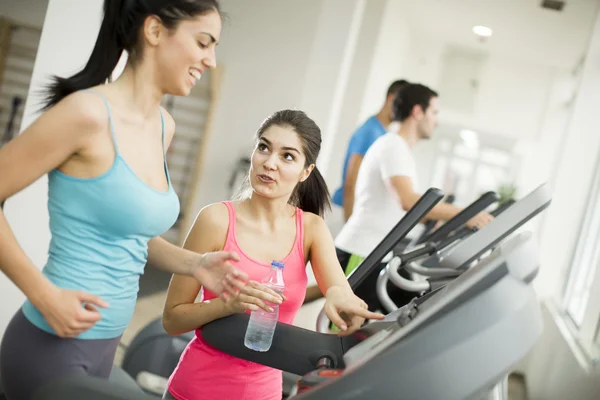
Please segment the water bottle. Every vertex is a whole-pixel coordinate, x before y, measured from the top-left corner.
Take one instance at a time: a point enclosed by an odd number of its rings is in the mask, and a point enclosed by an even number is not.
[[[256,311],[252,311],[250,317],[245,336],[244,343],[247,348],[264,353],[270,349],[279,314],[279,304],[266,303],[275,311],[268,312],[262,308]],[[280,295],[284,292],[283,270],[284,266],[283,262],[277,261],[271,262],[271,269],[267,275],[261,282],[264,286],[268,287]]]

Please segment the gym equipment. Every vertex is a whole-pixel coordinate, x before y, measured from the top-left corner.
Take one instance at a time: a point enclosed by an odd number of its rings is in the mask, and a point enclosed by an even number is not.
[[[298,363],[294,370],[306,376],[300,383],[310,383],[311,377],[318,376],[317,386],[305,386],[294,400],[361,399],[374,396],[381,399],[475,399],[493,387],[532,346],[542,331],[541,314],[531,284],[538,268],[537,249],[533,236],[527,232],[505,239],[509,234],[547,207],[552,199],[544,185],[528,196],[529,202],[519,201],[485,227],[454,246],[441,261],[443,267],[460,269],[493,248],[491,253],[445,286],[434,291],[387,315],[384,321],[372,322],[351,336],[340,337],[318,333],[279,323],[276,330],[272,349],[265,354],[252,352],[246,359],[277,368]],[[220,319],[203,327],[202,335],[211,345],[238,357],[245,349],[243,337],[249,315],[243,314]],[[41,395],[38,400],[55,400],[68,398],[105,399],[150,399],[131,393],[124,394],[123,389],[110,391],[107,384],[94,385],[93,378],[68,383],[63,380]],[[307,353],[305,340],[309,340],[313,347]],[[370,266],[364,261],[355,272]],[[409,212],[404,218],[417,216]],[[382,257],[388,252],[381,249]]]
[[[422,294],[445,285],[464,271],[460,270],[440,267],[440,257],[449,249],[476,231],[464,226],[450,233],[442,230],[443,227],[430,236],[429,241],[425,241],[420,245],[410,249],[404,253],[396,256],[391,260],[388,268],[380,274],[377,282],[376,289],[381,302],[389,313],[403,305],[396,302],[385,293],[390,281],[396,286],[406,292],[420,293]],[[491,212],[491,216],[497,217],[515,202],[511,201],[501,205]],[[415,275],[429,279],[416,281],[407,279],[399,272],[401,268]],[[473,205],[483,199],[482,197]]]
[[[121,367],[113,366],[111,373],[109,377],[109,382],[117,386],[128,388],[135,390],[141,393],[143,393],[142,389],[130,375],[125,372]]]
[[[132,341],[125,353],[121,366],[124,371],[132,377],[145,392],[161,396],[166,388],[167,380],[177,365],[180,356],[189,342],[194,336],[194,332],[188,332],[179,336],[169,335],[162,326],[162,318],[157,318],[141,330]]]
[[[341,338],[278,323],[271,352],[255,353],[243,348],[243,333],[249,316],[237,315],[218,320],[204,326],[201,332],[205,341],[226,353],[255,362],[309,377],[322,369],[327,371],[328,382],[300,396],[299,399],[320,399],[333,398],[356,399],[374,396],[378,398],[397,398],[400,391],[408,399],[468,399],[490,390],[534,344],[542,329],[541,315],[531,283],[537,272],[537,248],[531,234],[526,232],[510,239],[495,248],[489,256],[445,286],[389,314],[384,321],[374,321],[351,336]],[[514,204],[491,223],[455,246],[442,262],[445,268],[462,268],[489,250],[549,205],[551,196],[543,185],[522,200]],[[372,268],[378,264],[365,260],[349,278],[356,274],[355,282],[368,274],[364,266]],[[494,348],[502,349],[493,357],[488,357]],[[394,372],[393,379],[382,371]],[[380,258],[386,254],[382,245]]]
[[[180,356],[188,342],[193,338],[195,332],[189,332],[178,337],[174,337],[168,334],[162,326],[162,320],[159,318],[153,321],[137,334],[125,353],[122,365],[123,370],[136,380],[137,384],[145,391],[150,394],[162,394],[166,387],[167,380],[176,366]],[[413,225],[419,222],[419,218],[414,218],[410,227],[405,228],[399,223],[393,232],[393,243],[394,247],[401,239],[411,229]],[[423,197],[427,199],[437,199],[443,197],[440,191],[431,190]],[[424,214],[419,211],[419,215]]]
[[[88,376],[71,376],[61,378],[49,383],[36,392],[32,400],[70,400],[74,399],[97,400],[155,400],[158,398],[146,394],[138,389],[134,389],[116,384],[109,384],[104,380]]]
[[[161,317],[153,321],[138,333],[126,351],[122,365],[123,370],[136,380],[137,384],[147,393],[161,395],[166,388],[167,380],[176,366],[180,356],[188,342],[193,338],[194,332],[189,332],[178,337],[171,336],[163,329]],[[442,231],[436,235],[441,237],[452,232],[460,227],[473,216],[499,199],[497,195],[491,191],[483,195],[475,202],[454,218],[442,226]],[[392,244],[383,243],[388,254],[390,246],[397,249],[404,235],[405,228],[399,223],[390,233]],[[442,196],[441,192],[431,190],[427,196],[437,199]],[[286,381],[295,381],[296,377],[284,374]],[[284,384],[284,395],[288,394],[287,391],[292,385]],[[245,160],[241,160],[240,170],[247,167]],[[419,220],[413,219],[416,224]],[[408,231],[413,227],[412,223]]]
[[[2,387],[2,382],[0,379],[0,400],[7,400],[4,394],[3,385]]]
[[[414,245],[422,243],[427,236],[434,230],[439,221],[435,220],[429,220],[423,224],[423,230],[409,243],[408,247],[412,247]],[[451,194],[444,199],[444,203],[449,204],[453,204],[455,200],[455,195]]]
[[[386,276],[397,286],[406,291],[418,293],[426,293],[446,285],[448,282],[464,272],[470,263],[465,263],[465,267],[456,269],[454,268],[444,268],[441,264],[442,260],[450,253],[452,247],[474,232],[467,228],[463,228],[456,233],[450,235],[442,245],[438,245],[428,242],[421,247],[410,251],[404,254],[395,256],[390,262],[386,271]],[[418,282],[408,280],[402,276],[398,272],[402,267],[410,272],[429,278]],[[512,203],[508,203],[493,211],[492,215],[496,217],[509,208]],[[516,227],[506,229],[506,235],[510,234]],[[424,257],[428,257],[420,265],[416,262]],[[522,202],[532,202],[531,197],[526,197]],[[527,216],[523,215],[522,223],[525,223]],[[488,244],[491,249],[493,244]],[[382,289],[378,288],[378,294]],[[450,242],[453,246],[449,246]]]
[[[374,332],[370,337],[348,351],[344,356],[345,368],[313,389],[298,395],[298,400],[335,398],[341,392],[344,399],[360,399],[366,395],[380,399],[398,398],[431,400],[435,399],[458,400],[481,398],[503,378],[534,344],[543,330],[541,314],[531,283],[537,272],[538,262],[536,255],[537,250],[531,234],[525,233],[512,238],[495,250],[491,256],[434,294],[390,315],[396,318],[385,328]],[[374,331],[379,322],[374,322],[369,325]]]
[[[20,96],[15,96],[12,100],[10,113],[5,130],[4,134],[0,140],[0,146],[6,143],[11,140],[15,135],[15,120],[20,107],[24,100]]]
[[[470,219],[496,202],[500,198],[495,192],[487,192],[432,233],[421,235],[420,243],[424,242],[428,245],[414,245],[414,241],[406,245],[401,245],[405,242],[404,238],[399,241],[400,245],[395,245],[392,249],[392,254],[406,253],[407,249],[414,251],[415,257],[422,257],[427,253],[432,254],[452,244],[459,238],[466,236],[475,231],[464,226]],[[366,298],[366,293],[377,291],[379,302],[368,305],[372,311],[381,306],[383,312],[391,312],[408,303],[413,297],[411,292],[396,288],[389,280],[383,271],[385,267],[376,249],[367,257],[375,257],[380,261],[379,268],[370,268],[362,269],[362,274],[367,273],[366,277],[360,276],[361,283],[354,282],[355,278],[349,277],[350,285],[356,293]],[[408,270],[402,270],[405,279],[414,278]],[[326,332],[326,326],[322,324],[320,332]],[[324,311],[320,312],[319,320],[324,317]],[[385,246],[385,239],[379,244]]]

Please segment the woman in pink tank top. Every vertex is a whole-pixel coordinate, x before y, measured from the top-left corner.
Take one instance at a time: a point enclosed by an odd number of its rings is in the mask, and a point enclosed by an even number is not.
[[[307,284],[306,265],[310,261],[318,284],[326,298],[325,309],[329,318],[342,329],[341,335],[349,334],[360,328],[365,318],[381,319],[384,315],[368,312],[366,303],[354,295],[337,260],[332,237],[322,217],[329,204],[329,193],[323,178],[315,166],[321,143],[320,128],[301,111],[283,110],[275,113],[265,120],[258,131],[247,183],[235,201],[212,204],[201,210],[185,243],[186,248],[202,253],[219,250],[236,252],[240,258],[234,265],[249,276],[250,281],[239,294],[219,298],[199,285],[194,278],[174,275],[169,288],[163,316],[163,325],[169,334],[178,335],[193,330],[196,334],[184,351],[176,368],[169,380],[164,399],[173,398],[180,400],[238,399],[251,400],[273,400],[282,398],[282,378],[281,371],[231,356],[211,347],[202,339],[202,326],[212,321],[236,313],[250,312],[259,308],[269,309],[264,300],[275,293],[257,284],[269,270],[271,261],[283,260],[285,288],[279,312],[279,321],[291,324],[304,299]],[[195,302],[200,292],[202,301]],[[345,321],[340,314],[347,316]]]

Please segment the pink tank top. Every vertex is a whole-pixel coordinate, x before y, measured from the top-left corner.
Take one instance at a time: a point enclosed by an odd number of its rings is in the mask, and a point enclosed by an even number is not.
[[[282,398],[282,378],[281,371],[231,356],[212,347],[203,341],[200,327],[183,352],[178,365],[169,380],[168,387],[171,394],[178,400],[211,400],[216,399],[273,400]],[[283,260],[284,268],[285,295],[287,299],[280,307],[278,320],[291,325],[304,300],[307,284],[306,265],[304,253],[304,238],[303,211],[296,208],[296,237],[292,250]],[[239,246],[236,239],[236,215],[234,207],[230,202],[224,202],[229,211],[229,223],[225,246],[223,250],[237,252],[241,260],[236,263],[236,267],[246,272],[251,280],[260,281],[270,269],[270,265],[250,258]],[[203,290],[203,300],[213,300],[216,296],[208,290]]]

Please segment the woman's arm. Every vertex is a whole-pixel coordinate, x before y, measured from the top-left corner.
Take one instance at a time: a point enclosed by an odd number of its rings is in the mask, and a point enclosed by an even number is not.
[[[203,254],[190,250],[186,245],[182,248],[169,242],[161,237],[155,237],[150,240],[148,244],[148,255],[147,262],[149,266],[168,272],[179,275],[192,276],[193,271],[201,264]]]
[[[219,298],[204,302],[194,303],[200,289],[200,286],[195,279],[188,277],[178,275],[174,275],[169,286],[168,293],[163,312],[163,326],[166,332],[172,335],[179,335],[196,329],[206,324],[215,320],[233,314],[227,308],[224,301]]]
[[[21,134],[0,148],[0,202],[23,190],[42,176],[64,164],[73,157],[78,157],[106,130],[108,118],[102,100],[96,95],[80,92],[72,94],[44,113],[29,127]],[[106,303],[96,296],[80,292],[62,290],[53,285],[41,272],[26,255],[18,243],[1,209],[0,211],[0,269],[25,295],[43,315],[48,323],[59,336],[72,337],[93,326],[100,318],[100,314],[92,309],[94,305],[106,307]],[[91,303],[86,309],[81,306],[82,302]]]
[[[226,309],[222,300],[216,299],[206,302],[194,303],[201,289],[200,283],[194,278],[190,276],[192,267],[201,257],[200,253],[215,251],[222,248],[226,235],[226,230],[219,221],[220,213],[216,204],[203,209],[199,214],[184,244],[184,249],[175,250],[172,245],[165,245],[160,241],[151,246],[152,250],[148,255],[153,254],[152,263],[157,263],[181,265],[181,271],[188,275],[174,273],[168,289],[163,315],[163,326],[169,334],[177,335],[194,330],[214,320],[230,315]]]
[[[169,334],[177,335],[194,330],[217,319],[248,309],[269,308],[263,301],[282,302],[274,292],[268,293],[259,289],[255,282],[249,282],[235,297],[226,295],[221,299],[215,299],[205,302],[195,303],[201,287],[197,280],[188,276],[174,275],[170,283],[163,313],[163,326]],[[228,212],[223,204],[214,204],[203,209],[199,214],[184,245],[186,250],[202,253],[218,251],[223,248],[227,231],[228,221]]]
[[[159,269],[179,275],[192,277],[215,294],[222,296],[226,293],[235,294],[244,287],[248,278],[246,274],[233,266],[231,262],[239,260],[238,254],[220,251],[200,253],[197,246],[185,248],[181,248],[160,237],[155,237],[148,242],[148,264]]]
[[[310,260],[317,283],[326,298],[325,311],[330,320],[341,329],[343,334],[350,334],[361,327],[365,319],[381,319],[385,317],[381,314],[370,312],[365,302],[355,296],[343,272],[336,255],[333,239],[329,230],[322,218],[313,214],[309,214],[311,219],[308,228],[310,232]]]

